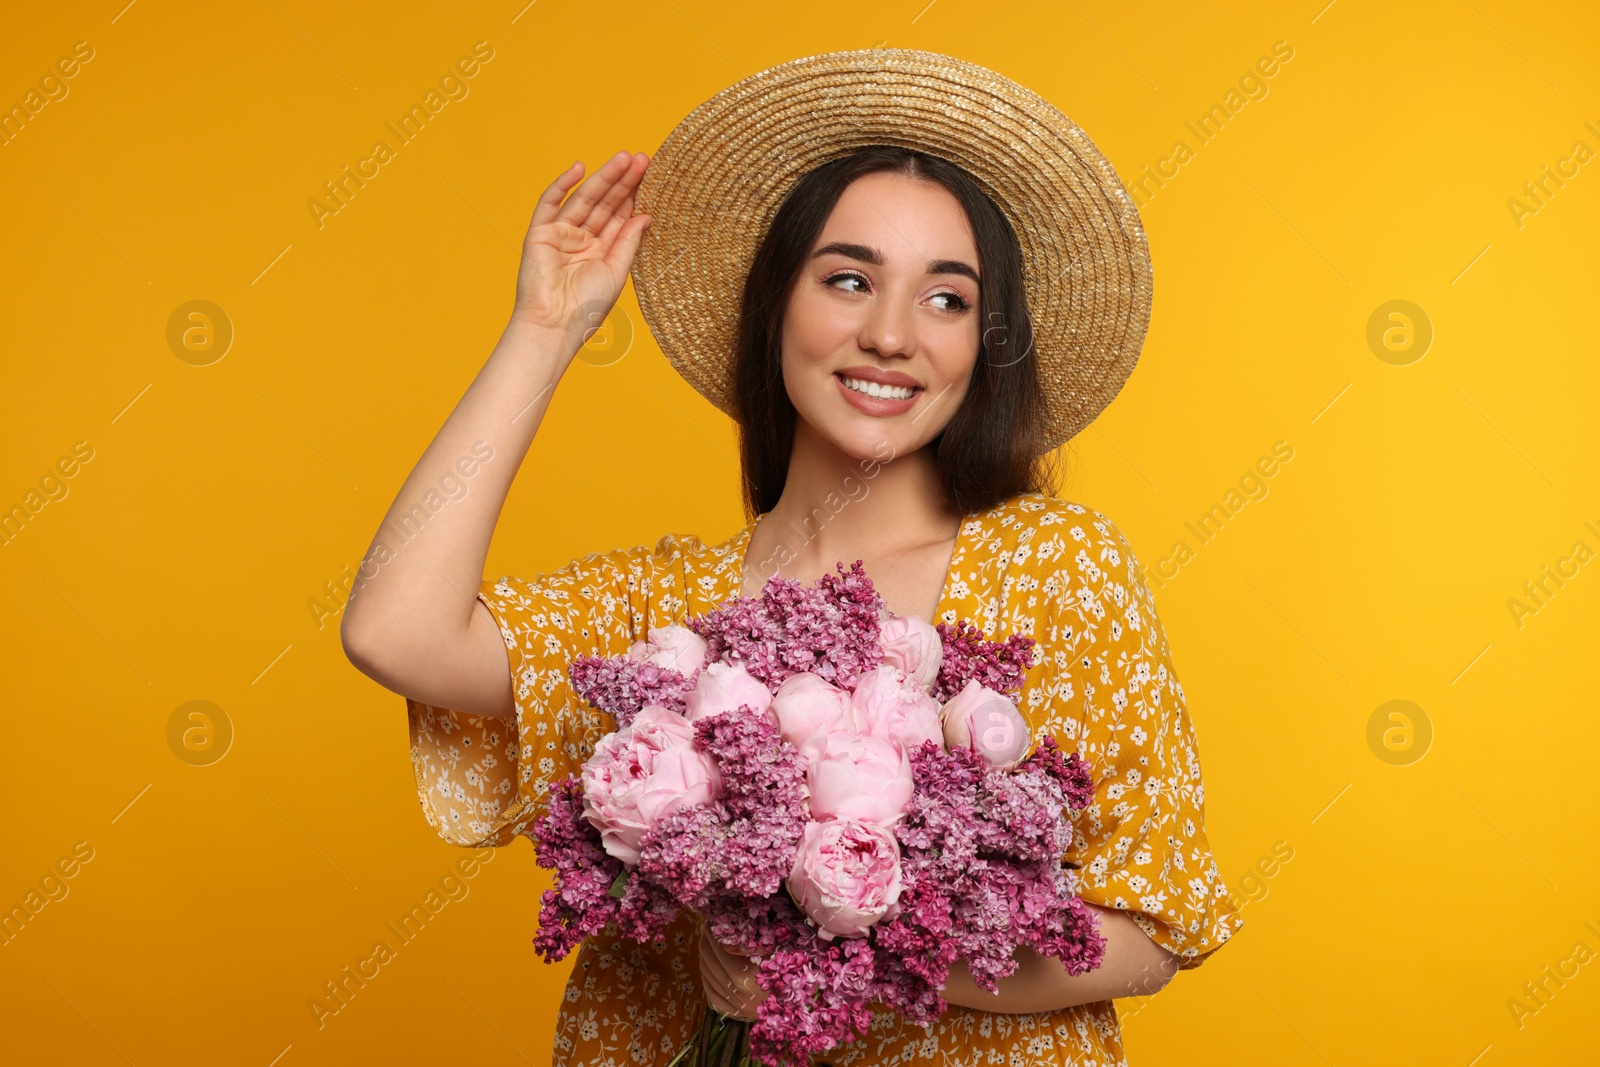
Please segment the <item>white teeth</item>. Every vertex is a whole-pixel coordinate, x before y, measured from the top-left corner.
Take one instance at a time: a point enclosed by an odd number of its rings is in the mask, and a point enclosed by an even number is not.
[[[876,397],[897,400],[910,399],[916,391],[910,387],[885,385],[875,382],[841,376],[844,385],[853,391]]]

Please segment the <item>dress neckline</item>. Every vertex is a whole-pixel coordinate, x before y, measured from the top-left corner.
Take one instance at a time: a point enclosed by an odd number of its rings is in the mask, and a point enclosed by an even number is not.
[[[963,514],[957,532],[950,558],[947,564],[938,602],[934,610],[934,618],[923,620],[934,625],[953,605],[952,589],[956,579],[956,569],[964,556],[968,538],[968,530],[979,513],[968,512]],[[737,571],[734,575],[732,596],[744,596],[744,576],[747,563],[748,548],[756,527],[768,512],[759,515],[736,534],[729,544],[729,554],[736,562]]]

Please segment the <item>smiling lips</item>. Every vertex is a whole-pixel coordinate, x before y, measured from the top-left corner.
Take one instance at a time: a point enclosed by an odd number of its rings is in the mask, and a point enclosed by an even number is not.
[[[910,399],[917,391],[912,387],[881,384],[877,382],[841,375],[840,379],[846,388],[870,396],[888,399]]]
[[[882,417],[901,414],[914,406],[916,397],[924,389],[912,377],[900,372],[888,372],[869,367],[852,367],[834,373],[844,397],[853,406],[867,414]]]

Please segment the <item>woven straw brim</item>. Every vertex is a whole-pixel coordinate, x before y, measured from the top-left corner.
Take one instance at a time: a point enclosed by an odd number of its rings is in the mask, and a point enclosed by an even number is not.
[[[991,70],[941,54],[907,49],[872,49],[810,55],[749,76],[701,104],[676,127],[656,153],[636,195],[636,210],[653,216],[631,270],[642,314],[665,355],[689,383],[725,414],[737,416],[730,377],[743,287],[755,252],[778,208],[799,178],[818,165],[871,145],[899,145],[941,156],[965,169],[1008,218],[1019,240],[1047,415],[1044,445],[1052,449],[1080,431],[1115,397],[1135,365],[1150,317],[1152,278],[1147,242],[1135,207],[1109,162],[1076,124],[1042,97]]]

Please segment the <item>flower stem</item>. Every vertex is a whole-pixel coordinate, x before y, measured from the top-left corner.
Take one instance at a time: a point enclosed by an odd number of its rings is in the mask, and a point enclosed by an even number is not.
[[[666,1067],[756,1067],[748,1052],[748,1038],[753,1021],[741,1019],[721,1013],[707,1005],[704,1015],[690,1038]]]

